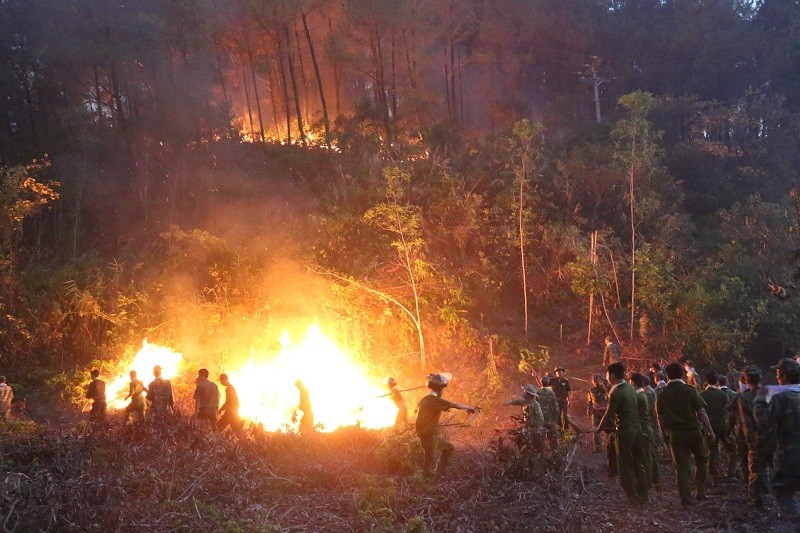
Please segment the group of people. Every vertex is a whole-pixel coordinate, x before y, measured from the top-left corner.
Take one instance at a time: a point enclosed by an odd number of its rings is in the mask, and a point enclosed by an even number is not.
[[[716,486],[746,480],[753,506],[763,507],[770,482],[777,502],[783,513],[793,520],[800,520],[800,514],[794,500],[794,493],[800,489],[800,364],[794,359],[784,358],[773,367],[778,385],[763,386],[761,369],[752,364],[738,370],[730,362],[726,373],[706,372],[702,380],[691,361],[670,364],[662,369],[657,363],[651,364],[649,376],[634,372],[628,376],[622,362],[613,362],[607,366],[606,378],[594,375],[588,399],[595,435],[595,450],[599,451],[602,441],[601,432],[612,432],[613,456],[623,489],[632,502],[646,503],[649,489],[661,491],[658,464],[662,450],[668,452],[676,471],[678,491],[682,505],[689,506],[698,501],[707,499],[706,486],[710,483]],[[691,480],[692,461],[694,465],[694,493]]]
[[[146,388],[135,370],[129,371],[130,381],[125,400],[130,400],[124,411],[125,419],[141,424],[144,420],[146,412],[156,427],[166,427],[177,414],[171,381],[162,377],[162,368],[157,364],[153,370],[154,378]],[[220,407],[220,397],[218,385],[209,379],[209,371],[203,368],[198,371],[195,383],[194,400],[194,416],[202,424],[214,430],[225,430],[229,425],[234,432],[241,430],[242,421],[239,415],[239,403],[237,393],[226,374],[220,374],[219,379],[225,390],[225,403]],[[105,380],[101,379],[99,370],[93,369],[90,373],[91,380],[86,389],[86,398],[91,401],[90,422],[93,429],[105,429],[107,405]]]

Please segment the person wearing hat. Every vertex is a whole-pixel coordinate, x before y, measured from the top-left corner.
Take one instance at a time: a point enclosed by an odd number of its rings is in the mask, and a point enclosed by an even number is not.
[[[693,504],[695,500],[706,500],[705,483],[707,475],[709,454],[706,440],[714,438],[712,427],[705,409],[706,403],[697,389],[687,384],[683,379],[683,369],[679,363],[670,363],[664,370],[669,381],[666,386],[657,393],[656,411],[661,429],[669,448],[677,476],[678,490],[681,504],[685,507]],[[696,464],[695,475],[696,494],[693,500],[690,486],[691,456]],[[705,439],[702,431],[706,433]]]
[[[593,427],[599,426],[608,404],[608,393],[601,374],[593,374],[591,382],[591,386],[587,394],[587,415],[590,419]],[[601,453],[603,445],[603,437],[601,432],[594,432],[594,453]]]
[[[432,475],[437,459],[437,452],[442,451],[436,473],[441,476],[445,471],[455,447],[439,434],[439,420],[442,412],[452,409],[465,410],[469,413],[476,413],[480,408],[463,404],[451,402],[442,398],[443,391],[449,383],[449,375],[441,374],[428,374],[427,379],[427,386],[431,391],[418,403],[418,412],[415,424],[416,433],[420,440],[424,452],[423,475],[428,478]]]
[[[565,370],[564,367],[559,366],[554,369],[555,378],[551,379],[551,386],[556,396],[557,402],[559,423],[562,431],[566,431],[570,424],[569,417],[569,394],[571,389],[569,380],[564,375]]]
[[[555,393],[552,388],[552,378],[548,376],[541,377],[541,388],[538,392],[538,400],[542,410],[547,439],[551,449],[551,453],[555,453],[559,446],[559,418],[558,401]]]
[[[776,447],[774,457],[774,470],[773,487],[777,503],[784,514],[800,526],[800,513],[793,496],[800,488],[800,366],[794,359],[784,358],[771,368],[775,370],[779,386],[759,387],[753,403],[755,417],[760,424],[776,430]]]
[[[91,381],[87,387],[86,393],[86,397],[92,401],[90,416],[90,423],[94,426],[101,426],[105,423],[107,406],[106,401],[106,384],[104,380],[100,379],[100,371],[94,368],[90,373]]]
[[[635,389],[624,379],[626,370],[625,365],[621,363],[613,363],[607,367],[607,377],[612,386],[609,395],[608,407],[595,431],[614,431],[616,436],[615,443],[616,460],[622,487],[630,502],[642,505],[648,501],[647,475],[645,471],[645,451],[642,445],[642,436],[637,397]]]
[[[758,507],[763,507],[764,503],[763,499],[767,489],[767,482],[772,464],[772,460],[775,449],[775,433],[771,426],[760,424],[754,415],[754,401],[762,379],[760,368],[754,365],[748,365],[741,372],[743,391],[737,395],[736,402],[737,421],[747,449],[746,461],[748,476],[748,493],[754,504]]]
[[[148,386],[146,398],[150,405],[149,413],[152,413],[152,421],[159,427],[164,427],[170,421],[170,414],[174,413],[174,400],[172,386],[170,381],[161,377],[162,371],[162,366],[156,365],[153,370],[154,379]]]
[[[612,336],[606,336],[604,340],[605,344],[603,355],[602,367],[607,367],[611,364],[621,362],[622,349],[619,344],[613,342]]]
[[[535,386],[531,384],[522,386],[522,396],[507,401],[502,405],[509,406],[521,406],[524,425],[524,432],[526,437],[534,450],[539,451],[543,450],[544,437],[545,433],[544,426],[544,419],[540,405],[538,401],[538,392]]]
[[[401,393],[397,388],[397,380],[393,377],[388,377],[385,382],[390,391],[389,394],[391,400],[397,408],[397,413],[394,427],[399,430],[401,429],[405,429],[408,424],[408,419],[407,408],[403,397]]]

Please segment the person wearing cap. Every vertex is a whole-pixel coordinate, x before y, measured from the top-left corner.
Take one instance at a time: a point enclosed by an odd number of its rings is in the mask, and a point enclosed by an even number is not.
[[[608,394],[602,377],[598,374],[593,374],[591,382],[591,386],[587,394],[587,416],[589,417],[593,427],[599,426],[608,404]],[[601,453],[603,444],[603,437],[601,432],[594,432],[594,453]]]
[[[654,434],[651,421],[655,417],[654,406],[650,401],[646,389],[649,385],[649,378],[642,374],[634,372],[631,376],[631,381],[636,390],[637,405],[641,429],[641,442],[643,458],[648,489],[653,489],[661,493],[660,472],[658,462],[657,449],[657,445]]]
[[[303,413],[299,423],[299,430],[301,435],[307,435],[313,433],[314,429],[314,416],[309,392],[302,381],[303,380],[297,379],[294,383],[299,392],[299,401],[298,406],[292,417],[292,422],[296,422],[297,416],[297,411],[301,411]]]
[[[541,380],[541,388],[538,392],[538,400],[542,410],[547,439],[551,449],[551,453],[555,453],[559,447],[559,418],[558,401],[555,393],[552,388],[552,378],[548,376],[544,376]]]
[[[90,373],[91,381],[87,387],[86,394],[87,399],[93,400],[90,413],[90,423],[94,426],[101,426],[105,423],[107,406],[106,401],[106,383],[99,377],[100,373],[98,369],[93,369]]]
[[[544,419],[540,405],[538,401],[538,391],[534,385],[529,384],[522,386],[522,396],[507,401],[502,405],[509,406],[521,406],[524,425],[524,431],[527,438],[534,450],[539,451],[543,449],[545,431],[544,426]]]
[[[152,413],[152,420],[156,426],[162,427],[166,425],[175,409],[172,385],[169,380],[162,378],[162,366],[156,365],[153,370],[154,379],[148,386],[146,398],[150,405],[149,412]]]
[[[748,365],[741,372],[744,390],[737,395],[736,402],[737,421],[740,428],[746,449],[746,461],[748,477],[748,493],[754,504],[760,508],[764,506],[764,496],[767,490],[768,480],[773,461],[773,454],[776,446],[775,433],[771,425],[761,424],[754,415],[754,403],[762,378],[761,371],[756,365]]]
[[[11,419],[11,404],[14,396],[12,387],[7,384],[7,378],[4,376],[0,376],[0,420],[7,421]]]
[[[621,362],[622,350],[619,344],[613,342],[612,336],[606,336],[604,340],[605,346],[603,356],[602,366],[607,368],[610,364]]]
[[[705,409],[706,404],[698,390],[683,381],[683,369],[679,363],[670,363],[664,370],[669,381],[666,386],[657,392],[656,411],[661,429],[669,448],[677,476],[677,483],[681,504],[685,507],[693,504],[695,500],[706,500],[705,483],[707,475],[709,454],[706,439],[703,434],[703,429],[709,438],[714,438],[712,428]],[[690,485],[691,456],[695,458],[695,482],[696,494],[693,500]]]
[[[594,431],[615,431],[615,448],[620,480],[623,489],[631,502],[642,505],[648,501],[647,475],[645,471],[645,460],[638,404],[635,390],[625,379],[626,366],[621,363],[613,363],[607,367],[607,378],[612,386],[609,395],[609,403],[602,419]]]
[[[720,458],[720,447],[724,447],[727,452],[728,445],[727,438],[726,410],[729,400],[728,395],[718,388],[719,377],[715,371],[708,371],[705,375],[705,386],[701,395],[706,404],[706,410],[714,435],[713,439],[708,440],[709,454],[709,472],[715,487],[722,477],[719,466]]]
[[[194,414],[197,419],[204,422],[207,426],[216,432],[217,426],[217,415],[219,407],[219,390],[217,384],[209,380],[209,371],[202,367],[198,372],[196,382],[196,388],[193,396],[195,404],[195,409]]]
[[[132,415],[134,422],[141,423],[144,419],[145,402],[143,394],[146,390],[142,381],[137,378],[137,373],[134,369],[129,372],[130,379],[129,388],[129,392],[124,399],[130,399],[130,403],[126,407],[124,413],[126,420]]]
[[[429,478],[433,473],[437,458],[437,452],[442,451],[436,471],[437,475],[442,475],[445,471],[455,447],[439,434],[439,420],[442,412],[452,409],[465,410],[469,413],[478,412],[478,408],[463,404],[451,402],[442,398],[442,394],[448,383],[448,377],[442,374],[428,374],[427,379],[427,386],[431,391],[419,403],[415,425],[416,433],[420,440],[424,452],[423,475]]]
[[[784,514],[794,521],[796,525],[800,525],[800,512],[794,499],[794,495],[800,488],[800,365],[794,359],[784,358],[771,368],[775,370],[778,386],[760,387],[753,403],[754,415],[760,424],[774,428],[776,432],[776,447],[774,457],[774,470],[773,487],[777,503]]]
[[[557,401],[559,422],[562,431],[566,431],[570,425],[569,412],[569,396],[571,389],[569,380],[564,375],[565,371],[564,367],[559,366],[554,369],[555,378],[551,379],[551,386],[556,396]]]
[[[401,392],[397,388],[397,380],[393,377],[386,378],[386,384],[390,391],[389,394],[391,400],[397,408],[397,413],[394,426],[398,430],[407,428],[408,422],[408,417],[406,404]]]

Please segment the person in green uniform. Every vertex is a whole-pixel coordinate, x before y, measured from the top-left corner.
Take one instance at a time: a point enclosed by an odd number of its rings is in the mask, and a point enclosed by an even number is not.
[[[441,476],[446,469],[455,447],[439,434],[439,420],[442,412],[452,409],[466,410],[470,414],[477,412],[480,408],[448,401],[442,398],[442,394],[449,381],[449,375],[439,373],[427,375],[427,386],[431,391],[419,402],[417,416],[415,424],[416,433],[420,440],[424,452],[423,475],[430,478],[433,473],[437,460],[437,452],[442,451],[435,473]]]
[[[739,462],[739,454],[737,453],[736,430],[736,421],[735,406],[737,393],[728,386],[728,377],[721,374],[718,378],[718,388],[727,395],[727,402],[725,412],[725,437],[722,441],[726,456],[727,462],[727,476],[730,481],[741,479],[741,470]]]
[[[594,431],[615,431],[615,447],[620,479],[623,489],[628,497],[629,501],[644,505],[647,501],[647,476],[645,470],[644,451],[641,444],[642,435],[637,396],[634,388],[624,378],[626,370],[625,365],[621,363],[613,363],[607,367],[607,378],[612,386],[609,395],[609,404],[599,425]]]
[[[727,448],[726,438],[727,434],[726,419],[726,410],[729,399],[727,394],[718,388],[718,374],[714,371],[707,371],[704,378],[705,384],[701,396],[706,404],[706,410],[714,435],[707,443],[709,450],[709,473],[715,486],[722,476],[719,467],[721,446]]]
[[[539,391],[538,398],[543,414],[547,440],[549,444],[551,453],[555,454],[559,448],[558,409],[558,401],[555,393],[551,387],[552,382],[550,376],[545,376],[540,379],[542,387]]]
[[[145,387],[142,381],[137,378],[137,373],[134,369],[129,372],[130,379],[129,392],[125,399],[130,398],[130,402],[126,407],[124,411],[126,420],[132,415],[134,422],[141,423],[144,419],[145,401],[144,397]]]
[[[761,371],[756,365],[748,365],[742,371],[741,375],[744,380],[742,384],[744,390],[736,396],[736,410],[741,434],[746,450],[746,461],[742,463],[747,465],[749,495],[756,507],[760,508],[764,507],[764,499],[768,486],[768,481],[773,462],[773,455],[776,445],[775,432],[771,425],[762,425],[754,416],[754,401],[761,382]]]
[[[591,386],[587,394],[587,413],[594,427],[598,427],[608,405],[608,393],[602,377],[598,373],[592,376]],[[603,444],[603,437],[599,431],[594,434],[594,452],[599,454],[602,450]]]
[[[709,451],[702,430],[704,430],[709,438],[714,438],[712,428],[705,410],[706,405],[698,390],[683,381],[683,369],[679,363],[672,363],[666,366],[665,371],[668,381],[667,385],[657,392],[656,409],[658,420],[670,452],[677,475],[678,492],[683,506],[692,505],[695,500],[706,500],[705,483],[707,475]],[[695,480],[696,492],[693,500],[690,487],[690,460],[693,456],[696,466]]]
[[[530,384],[522,386],[522,396],[507,401],[502,405],[509,406],[518,406],[522,407],[523,430],[523,436],[533,451],[540,452],[544,449],[544,438],[545,434],[544,423],[544,419],[541,407],[538,401],[538,391],[534,385]]]
[[[557,401],[559,425],[562,431],[566,431],[570,427],[569,416],[569,395],[571,391],[570,381],[565,376],[565,367],[557,366],[554,370],[555,377],[551,379],[551,387],[556,396]]]
[[[778,386],[760,387],[753,403],[755,418],[763,425],[773,427],[776,432],[776,449],[774,459],[775,471],[773,486],[778,505],[785,515],[795,522],[795,525],[800,525],[800,512],[794,499],[794,495],[800,488],[800,366],[794,359],[784,358],[771,368],[775,370]]]
[[[639,373],[635,373],[631,375],[631,381],[636,389],[638,411],[642,434],[641,445],[643,449],[643,458],[648,485],[648,489],[653,489],[659,492],[661,491],[660,475],[657,452],[657,447],[651,421],[651,416],[654,416],[654,406],[651,406],[647,390],[650,381],[648,377]]]

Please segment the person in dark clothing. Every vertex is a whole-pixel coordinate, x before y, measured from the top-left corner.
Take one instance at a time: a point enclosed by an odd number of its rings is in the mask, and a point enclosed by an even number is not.
[[[87,387],[86,392],[86,398],[92,400],[90,415],[90,424],[96,429],[100,428],[105,425],[107,408],[106,397],[106,383],[99,377],[100,373],[98,369],[93,369],[90,373],[92,380]]]
[[[598,373],[592,376],[591,386],[587,394],[587,414],[590,418],[591,422],[594,427],[598,427],[608,405],[608,393],[602,377]],[[594,452],[597,453],[601,452],[603,443],[602,435],[599,431],[594,434]]]
[[[159,429],[163,429],[171,422],[171,415],[175,414],[175,409],[172,385],[170,381],[162,377],[162,366],[156,365],[153,369],[154,380],[149,383],[146,398],[150,405],[148,413],[151,413],[153,422]]]
[[[141,423],[144,419],[145,401],[144,397],[145,387],[142,381],[137,378],[137,371],[131,370],[129,374],[130,377],[129,392],[125,399],[130,398],[130,402],[125,409],[125,418],[127,419],[132,416],[135,422]]]
[[[637,403],[641,427],[641,445],[643,449],[644,465],[648,483],[648,489],[654,489],[659,492],[661,491],[660,472],[658,463],[657,446],[653,429],[650,418],[655,416],[654,405],[651,405],[649,397],[646,390],[649,384],[649,378],[640,373],[635,373],[631,375],[631,381],[634,387],[636,387]]]
[[[220,382],[225,389],[225,402],[219,410],[220,417],[217,423],[219,431],[224,431],[229,425],[234,433],[238,432],[242,429],[243,423],[239,414],[239,409],[240,405],[237,392],[233,385],[231,384],[227,375],[223,373],[219,377]]]
[[[719,375],[718,382],[719,389],[727,395],[727,402],[725,412],[725,438],[722,440],[726,455],[727,463],[727,475],[729,480],[741,479],[741,470],[737,445],[736,435],[737,429],[736,418],[736,401],[737,393],[727,386],[728,382],[727,376]]]
[[[800,512],[794,499],[794,495],[800,488],[800,365],[793,359],[785,358],[780,360],[776,366],[770,367],[776,372],[777,386],[759,387],[754,403],[754,414],[758,422],[763,426],[773,428],[776,434],[776,448],[774,458],[775,473],[773,483],[776,500],[783,513],[793,521],[796,526],[800,526]]]
[[[427,386],[431,391],[418,403],[418,412],[415,424],[416,433],[420,440],[424,452],[423,475],[429,478],[434,472],[438,475],[442,475],[446,469],[452,454],[456,447],[439,434],[439,420],[442,412],[452,409],[466,410],[469,414],[477,412],[479,408],[463,404],[451,402],[442,398],[442,394],[449,381],[449,374],[439,374],[427,375]],[[441,456],[436,467],[437,454],[441,450]]]
[[[657,393],[656,410],[661,429],[670,451],[677,475],[678,490],[682,506],[692,505],[695,500],[705,500],[705,482],[707,475],[709,452],[702,430],[706,432],[708,439],[714,438],[712,427],[705,411],[705,403],[698,390],[683,381],[683,369],[679,363],[672,363],[664,369],[669,382]],[[696,467],[695,476],[696,495],[693,500],[690,485],[690,460],[693,455]]]
[[[743,369],[742,374],[745,390],[738,394],[736,401],[736,406],[738,417],[738,423],[742,431],[747,451],[748,492],[755,506],[761,509],[764,505],[764,497],[767,491],[769,475],[773,464],[773,456],[776,446],[776,438],[774,428],[770,425],[761,424],[754,414],[754,402],[760,386],[762,376],[759,368],[754,365],[748,365]]]
[[[217,414],[219,406],[219,391],[217,385],[208,379],[209,373],[208,369],[203,368],[198,371],[198,376],[196,380],[196,388],[194,393],[195,407],[195,415],[197,419],[205,422],[212,430],[216,431],[217,427]]]
[[[708,440],[707,444],[709,449],[709,473],[715,486],[720,481],[721,475],[719,464],[720,447],[727,449],[728,444],[726,440],[727,431],[726,414],[729,398],[727,394],[718,388],[719,377],[715,371],[708,371],[705,375],[705,385],[701,395],[706,404],[706,410],[714,435],[713,439]]]
[[[551,387],[555,394],[557,400],[559,424],[562,431],[566,431],[570,427],[569,412],[569,395],[571,391],[570,382],[564,375],[565,369],[559,366],[554,369],[555,378],[551,379]]]

